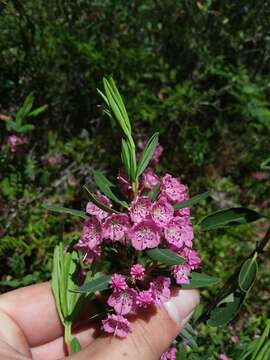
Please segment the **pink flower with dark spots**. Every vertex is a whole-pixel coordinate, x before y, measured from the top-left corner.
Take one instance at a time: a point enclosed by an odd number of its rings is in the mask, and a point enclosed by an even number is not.
[[[9,145],[10,149],[11,152],[15,153],[17,150],[17,146],[20,146],[25,144],[29,141],[28,140],[27,136],[23,135],[9,135],[7,138],[7,144]]]
[[[161,307],[164,303],[170,299],[170,286],[171,282],[170,278],[166,277],[159,276],[150,283],[150,289],[152,293],[154,304],[160,307]]]
[[[181,208],[183,209],[179,209],[175,211],[175,215],[181,217],[188,219],[189,219],[190,215],[190,208]]]
[[[172,218],[174,213],[174,209],[172,205],[165,199],[167,198],[161,198],[153,204],[151,210],[151,216],[155,223],[161,227],[164,227],[169,223]]]
[[[159,144],[158,144],[152,157],[151,162],[153,165],[157,165],[155,164],[159,163],[161,155],[162,155],[163,151],[163,147]]]
[[[138,223],[142,221],[147,219],[150,215],[150,211],[152,204],[149,198],[145,196],[141,196],[143,197],[138,197],[138,199],[132,203],[130,210],[130,216],[131,220],[135,223]]]
[[[112,333],[116,336],[123,338],[127,336],[131,331],[130,323],[127,319],[120,315],[116,315],[115,314],[111,315],[108,315],[107,319],[103,320],[102,321],[104,331],[108,333]]]
[[[155,174],[155,172],[150,168],[148,168],[144,171],[143,176],[143,182],[146,189],[151,189],[155,186],[157,185],[160,180],[159,176]]]
[[[147,308],[149,305],[153,303],[153,295],[151,290],[143,290],[145,291],[140,291],[137,296],[136,300],[136,304],[138,307]]]
[[[172,347],[162,354],[161,358],[159,359],[162,360],[176,360],[177,352],[177,348],[173,345]]]
[[[125,277],[123,275],[119,274],[113,274],[110,281],[110,287],[115,290],[119,291],[126,290],[128,286],[127,286]]]
[[[109,306],[113,307],[116,313],[121,315],[125,315],[129,313],[131,311],[135,309],[136,303],[136,299],[137,293],[134,289],[130,288],[126,288],[125,290],[120,290],[122,291],[115,290],[109,297],[107,302]]]
[[[172,271],[172,275],[173,275],[175,279],[177,284],[189,284],[189,277],[188,277],[191,271],[191,269],[189,265],[184,264],[182,265],[177,265],[173,266]]]
[[[87,213],[97,217],[101,221],[107,217],[108,217],[109,213],[99,208],[98,206],[91,202],[88,202],[87,206],[86,207],[86,211]],[[95,196],[97,197],[97,199],[105,205],[109,207],[113,207],[112,206],[108,198],[104,195],[99,194]]]
[[[189,221],[186,221],[185,218],[178,217],[174,217],[166,226],[164,229],[164,236],[167,242],[172,245],[178,249],[180,249],[184,246],[188,246],[191,247],[192,245],[193,238],[194,236],[192,227]]]
[[[137,280],[141,280],[143,279],[145,270],[143,266],[139,264],[136,264],[131,267],[131,269],[130,274],[133,279]]]
[[[161,195],[167,197],[168,200],[173,203],[180,202],[181,202],[188,199],[188,192],[187,187],[179,182],[179,180],[173,177],[169,174],[167,174],[162,178],[161,183],[161,188],[160,186],[161,194]]]
[[[103,238],[103,234],[101,224],[97,218],[93,217],[92,217],[84,221],[82,236],[78,244],[78,246],[85,244],[91,249],[95,249],[102,242]]]
[[[108,217],[107,217],[103,226],[104,236],[107,239],[109,239],[113,241],[123,241],[130,227],[130,224],[128,215],[124,214],[113,214]]]
[[[191,249],[186,247],[186,248],[183,249],[180,254],[182,256],[186,259],[186,264],[188,264],[192,270],[200,268],[201,260],[199,256],[197,251]]]
[[[128,238],[130,239],[133,246],[136,250],[143,250],[147,248],[154,248],[158,246],[160,242],[160,231],[158,226],[151,220],[147,220],[134,225],[130,230],[128,234]]]

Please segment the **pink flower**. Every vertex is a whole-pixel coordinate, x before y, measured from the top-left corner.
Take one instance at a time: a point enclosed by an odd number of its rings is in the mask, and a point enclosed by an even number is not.
[[[188,219],[190,216],[190,208],[181,208],[183,209],[179,209],[175,211],[175,215],[186,218]]]
[[[131,269],[130,274],[133,279],[137,280],[141,280],[143,279],[145,270],[143,266],[139,264],[136,264],[131,267]]]
[[[252,175],[255,180],[260,181],[267,179],[268,176],[265,172],[257,171],[252,174]]]
[[[60,165],[63,159],[61,154],[59,153],[52,153],[54,154],[50,154],[47,158],[47,161],[49,165],[53,166],[57,166]]]
[[[188,248],[184,248],[181,252],[180,256],[181,255],[186,259],[186,263],[189,265],[192,270],[200,268],[201,260],[197,252],[197,251]]]
[[[130,216],[131,220],[135,223],[138,223],[144,220],[149,217],[152,204],[149,198],[145,196],[141,196],[143,197],[139,197],[136,201],[132,203],[130,210]]]
[[[173,276],[175,277],[177,285],[178,284],[189,284],[189,276],[191,269],[189,265],[185,264],[181,265],[177,265],[173,266],[172,273]]]
[[[148,168],[144,171],[143,176],[143,180],[145,188],[150,189],[152,189],[159,181],[160,180],[158,176],[154,172],[151,168]]]
[[[92,263],[95,258],[100,256],[101,254],[101,248],[98,246],[94,248],[91,249],[88,244],[80,240],[77,244],[74,245],[74,249],[75,248],[81,251],[84,255],[83,260],[85,260],[90,263]]]
[[[154,302],[157,306],[162,306],[163,304],[164,303],[170,299],[170,286],[171,282],[170,278],[166,277],[159,276],[150,283],[150,290],[151,290]]]
[[[164,230],[164,235],[167,242],[172,245],[178,249],[182,248],[185,245],[191,247],[192,245],[192,241],[194,236],[193,234],[193,230],[191,224],[183,218],[179,217],[174,217],[167,225]]]
[[[160,160],[160,158],[163,152],[163,147],[159,144],[158,144],[152,157],[151,162],[152,164],[156,165]]]
[[[120,291],[116,290],[112,293],[107,302],[109,306],[113,307],[116,313],[118,314],[125,315],[127,314],[135,308],[137,292],[133,289],[132,288],[128,288]]]
[[[110,283],[111,288],[118,291],[125,290],[127,289],[127,286],[126,281],[124,276],[120,274],[113,274],[111,278]]]
[[[119,241],[124,240],[126,234],[130,226],[129,219],[128,215],[124,214],[113,214],[106,218],[104,225],[103,224],[104,237],[113,241]]]
[[[114,335],[119,337],[122,338],[126,337],[131,331],[130,323],[129,323],[127,319],[120,315],[116,315],[114,314],[112,315],[108,315],[107,319],[103,320],[102,321],[103,327],[105,332],[110,333],[114,333]]]
[[[161,198],[153,204],[151,210],[151,216],[155,223],[160,226],[163,227],[167,225],[170,221],[172,218],[174,213],[174,209],[172,205],[171,204],[167,202],[166,198]]]
[[[162,196],[164,196],[168,198],[168,200],[174,203],[177,202],[181,202],[188,199],[188,192],[186,186],[180,183],[177,179],[173,177],[169,174],[167,174],[162,178],[161,183],[161,188],[160,188]]]
[[[86,212],[97,217],[99,220],[103,220],[104,219],[109,215],[108,212],[105,211],[99,208],[98,206],[91,202],[88,202],[86,209]],[[110,203],[109,199],[104,195],[98,194],[97,196],[96,194],[97,199],[105,205],[109,207],[113,206]]]
[[[239,341],[239,337],[235,335],[233,336],[231,336],[231,340],[233,343],[237,343]]]
[[[159,359],[162,360],[176,360],[177,352],[177,348],[173,345],[172,347],[162,354],[161,358]]]
[[[82,236],[78,244],[78,247],[83,245],[86,244],[90,249],[94,249],[101,243],[103,239],[102,228],[100,223],[98,219],[94,217],[92,217],[84,221]]]
[[[153,303],[153,295],[151,290],[143,290],[145,291],[140,291],[137,295],[136,301],[136,305],[138,305],[140,307],[146,308],[151,304]]]
[[[222,354],[218,355],[218,356],[217,360],[230,360],[228,358],[225,354]]]
[[[16,152],[18,146],[25,144],[29,141],[28,140],[27,136],[23,135],[9,135],[7,138],[7,144],[9,145],[11,153],[12,152]]]
[[[130,239],[133,246],[136,250],[143,250],[147,248],[153,248],[158,246],[160,242],[160,235],[158,226],[151,220],[147,220],[134,225],[130,230],[128,234],[129,239]]]

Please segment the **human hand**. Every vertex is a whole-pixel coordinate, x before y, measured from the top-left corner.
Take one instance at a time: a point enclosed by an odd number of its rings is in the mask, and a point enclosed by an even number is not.
[[[66,357],[63,338],[63,329],[56,310],[54,298],[51,290],[50,283],[42,283],[13,291],[0,296],[0,360],[7,360],[56,360]],[[199,301],[198,291],[192,290],[180,290],[175,293],[163,309],[155,309],[149,317],[149,312],[141,313],[132,323],[133,332],[125,339],[99,334],[97,324],[92,321],[76,328],[73,333],[79,340],[83,349],[81,352],[70,356],[70,360],[82,360],[86,359],[103,360],[117,360],[121,359],[138,360],[158,360],[163,352],[168,348],[173,340],[185,325]]]

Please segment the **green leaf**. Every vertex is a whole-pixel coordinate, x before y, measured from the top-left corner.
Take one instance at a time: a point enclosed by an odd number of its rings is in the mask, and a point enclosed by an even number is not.
[[[128,144],[123,138],[122,140],[122,151],[121,155],[122,161],[124,165],[127,175],[130,180],[132,179],[131,172],[131,156]]]
[[[263,217],[255,211],[247,208],[237,207],[239,208],[231,208],[223,210],[218,211],[213,213],[201,220],[200,225],[202,230],[206,231],[207,230],[217,229],[218,228],[232,226],[236,225],[249,223],[257,220]]]
[[[128,204],[125,202],[118,199],[111,190],[110,188],[116,186],[108,180],[102,173],[98,171],[94,171],[94,179],[96,184],[102,193],[109,197],[109,198],[122,206],[126,208],[128,208]]]
[[[192,272],[190,276],[190,282],[191,283],[180,286],[183,288],[200,288],[213,286],[217,285],[220,281],[220,279],[201,273],[196,272]]]
[[[188,330],[185,327],[180,333],[180,335],[183,339],[187,341],[189,346],[191,347],[191,349],[195,351],[198,347],[198,346],[192,334],[190,334]]]
[[[263,333],[260,338],[258,343],[256,347],[256,349],[252,355],[252,356],[251,360],[256,360],[257,355],[258,355],[263,345],[269,336],[270,334],[270,320],[267,320],[266,327]]]
[[[118,211],[114,210],[114,209],[107,206],[105,204],[98,200],[98,198],[90,192],[90,190],[84,185],[83,187],[86,191],[88,194],[90,200],[97,206],[101,209],[109,213],[119,213]]]
[[[254,258],[252,259],[247,259],[242,266],[239,275],[238,280],[241,290],[246,292],[250,289],[254,282],[255,281],[258,269],[258,265],[256,259]]]
[[[152,200],[150,201],[155,201],[159,193],[160,185],[159,181],[151,190],[148,194],[148,197]]]
[[[158,139],[159,133],[157,132],[152,135],[152,136],[149,140],[144,149],[141,155],[140,159],[138,163],[136,175],[137,178],[142,174],[148,165],[155,151],[158,144]]]
[[[175,204],[174,207],[176,209],[180,209],[193,206],[194,205],[205,199],[209,196],[210,192],[208,191],[205,192],[200,194],[199,194],[195,196],[188,200],[184,201],[180,203]]]
[[[170,250],[166,249],[154,248],[156,249],[151,249],[146,251],[147,255],[152,259],[166,265],[170,265],[168,266],[183,264],[185,260],[184,259],[184,258],[178,255],[174,252]]]
[[[24,119],[27,117],[30,112],[33,105],[34,99],[33,95],[31,92],[26,98],[23,104],[19,110],[16,115],[16,119],[15,120],[17,124],[22,124]]]
[[[177,357],[176,355],[176,360],[187,360],[187,352],[186,347],[181,344],[179,344],[178,348]]]
[[[236,316],[240,309],[245,298],[245,296],[241,291],[237,290],[234,293],[234,300],[231,302],[222,303],[220,306],[218,306],[211,311],[210,317],[207,323],[212,326],[219,326],[227,324],[230,321]]]
[[[72,354],[73,353],[77,353],[81,351],[81,346],[79,340],[75,337],[73,337],[70,344]]]
[[[46,104],[42,106],[37,108],[29,113],[28,116],[31,117],[36,117],[40,114],[44,112],[48,107],[48,105]]]
[[[64,213],[80,217],[84,219],[88,219],[89,217],[86,212],[81,211],[79,210],[63,207],[59,205],[50,205],[44,204],[41,206],[46,209],[52,211],[62,213]]]
[[[91,281],[84,284],[75,291],[80,292],[85,292],[89,293],[90,292],[95,292],[102,291],[108,289],[110,278],[111,280],[111,275],[102,275],[97,278]]]

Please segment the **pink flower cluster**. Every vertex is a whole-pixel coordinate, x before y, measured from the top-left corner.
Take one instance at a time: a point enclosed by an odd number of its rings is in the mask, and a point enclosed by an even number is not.
[[[9,135],[7,138],[7,143],[10,148],[10,151],[14,153],[16,152],[18,146],[20,146],[27,143],[28,141],[28,140],[27,136],[23,135],[18,135],[12,134],[14,135]]]
[[[184,208],[179,210],[174,207],[175,203],[180,203],[188,199],[188,188],[168,173],[163,177],[159,177],[152,169],[147,168],[142,176],[137,196],[131,203],[127,213],[116,213],[107,212],[91,202],[87,203],[86,211],[90,216],[84,223],[82,235],[76,247],[84,253],[86,259],[91,262],[103,255],[103,247],[112,244],[114,248],[131,249],[134,254],[134,259],[141,259],[137,255],[147,249],[160,248],[169,249],[183,257],[186,261],[181,265],[167,266],[165,277],[159,273],[160,265],[142,254],[147,260],[140,263],[127,264],[124,269],[120,268],[118,273],[113,274],[110,281],[111,294],[106,302],[111,309],[107,318],[102,321],[104,331],[124,338],[131,330],[131,326],[127,318],[129,314],[135,313],[140,309],[145,309],[152,305],[160,307],[169,300],[171,292],[170,288],[174,284],[189,284],[189,273],[200,266],[200,259],[196,251],[192,249],[193,243],[193,232],[189,208]],[[98,194],[97,199],[109,208],[113,207],[106,195]],[[121,174],[121,181],[126,191],[131,190],[127,179]],[[162,359],[174,359],[174,348],[164,354]],[[154,198],[150,194],[154,187],[156,191]]]

